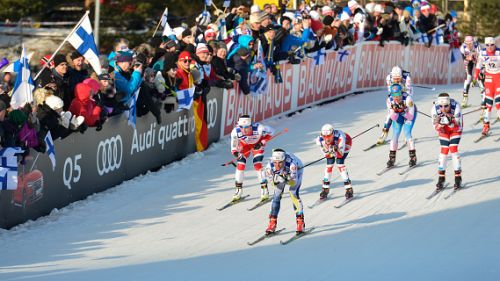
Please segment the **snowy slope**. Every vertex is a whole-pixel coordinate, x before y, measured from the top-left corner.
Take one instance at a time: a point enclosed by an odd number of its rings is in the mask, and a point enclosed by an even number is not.
[[[311,210],[305,207],[306,227],[317,226],[312,234],[283,247],[278,241],[292,235],[296,225],[289,196],[283,196],[278,225],[287,228],[284,233],[251,247],[245,244],[263,233],[267,224],[270,204],[251,212],[245,210],[257,202],[259,191],[255,173],[248,167],[245,193],[251,194],[249,200],[220,212],[216,210],[230,199],[233,192],[233,168],[219,166],[231,158],[227,139],[215,144],[206,152],[192,155],[157,172],[142,176],[81,202],[77,202],[48,216],[0,233],[0,280],[349,280],[500,280],[500,197],[499,142],[493,142],[500,134],[498,127],[492,129],[493,136],[477,144],[472,141],[480,134],[481,126],[471,127],[480,114],[475,113],[465,116],[465,131],[459,148],[462,156],[463,177],[468,187],[446,201],[443,197],[450,191],[430,200],[424,199],[435,188],[439,144],[429,119],[420,114],[414,128],[418,159],[422,166],[403,176],[397,174],[405,168],[398,168],[379,177],[375,174],[383,168],[388,156],[388,146],[362,152],[381,134],[378,128],[356,139],[346,163],[357,199],[340,209],[332,207],[342,199],[344,189],[336,171],[333,199]],[[384,119],[386,91],[375,91],[306,110],[289,118],[265,122],[278,130],[289,127],[288,133],[273,140],[266,148],[281,147],[294,153],[307,163],[322,157],[313,141],[323,123],[332,121],[334,126],[354,135]],[[319,163],[306,168],[301,195],[305,206],[313,203],[318,197],[324,164]],[[435,96],[442,90],[449,91],[456,99],[461,100],[461,85],[440,86],[436,92],[415,88],[415,97],[418,108],[427,113]],[[409,159],[407,149],[398,152],[397,162],[405,165]],[[478,88],[473,88],[470,101],[475,105],[479,104]],[[453,185],[452,166],[449,160],[447,179]]]

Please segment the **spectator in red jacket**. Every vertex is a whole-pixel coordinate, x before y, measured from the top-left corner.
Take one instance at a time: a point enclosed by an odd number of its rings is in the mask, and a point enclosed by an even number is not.
[[[84,81],[84,82],[76,85],[75,90],[75,97],[71,103],[69,110],[72,114],[82,116],[86,119],[84,121],[87,126],[92,127],[96,127],[100,130],[102,127],[103,120],[105,116],[105,112],[103,112],[101,107],[97,105],[96,101],[93,99],[94,91],[90,85]]]

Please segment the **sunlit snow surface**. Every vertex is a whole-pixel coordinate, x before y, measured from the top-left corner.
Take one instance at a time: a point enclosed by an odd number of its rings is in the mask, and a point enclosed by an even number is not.
[[[388,145],[363,152],[380,134],[379,128],[355,139],[346,163],[357,199],[339,209],[333,208],[343,197],[343,184],[335,168],[334,173],[335,182],[330,197],[334,198],[313,209],[306,208],[318,198],[324,166],[323,161],[305,169],[301,195],[304,205],[306,227],[316,226],[313,233],[286,246],[278,243],[294,234],[295,223],[291,200],[285,192],[277,226],[287,228],[283,233],[251,247],[246,244],[263,233],[267,225],[270,204],[251,212],[246,210],[256,203],[260,192],[252,165],[248,165],[244,192],[252,196],[248,200],[220,212],[216,210],[229,200],[233,192],[233,168],[219,165],[231,159],[227,138],[211,146],[206,152],[194,154],[157,172],[138,177],[109,190],[68,206],[36,221],[26,223],[8,231],[0,230],[0,280],[298,280],[500,280],[500,142],[493,141],[500,137],[499,125],[492,128],[492,136],[476,144],[472,142],[481,133],[481,125],[471,126],[480,117],[478,112],[465,116],[464,133],[459,148],[462,157],[463,177],[466,188],[447,200],[443,198],[451,189],[430,200],[424,198],[433,191],[437,176],[437,159],[440,147],[430,119],[420,113],[414,128],[418,160],[421,166],[402,176],[398,174],[404,167],[397,168],[381,176],[375,174],[385,166],[389,151]],[[289,132],[268,143],[266,157],[272,148],[279,147],[295,153],[306,164],[323,156],[313,142],[322,124],[329,122],[353,136],[376,123],[382,124],[385,116],[386,91],[374,91],[309,109],[288,118],[270,120],[265,123],[279,130],[288,128]],[[414,96],[419,110],[429,113],[434,98],[442,91],[448,91],[456,100],[461,101],[461,84],[438,87],[435,92],[416,88]],[[471,107],[463,110],[469,111],[479,106],[479,89],[473,88],[470,94]],[[408,165],[408,150],[398,151],[397,162],[401,165]],[[447,181],[453,186],[452,164],[448,162]]]

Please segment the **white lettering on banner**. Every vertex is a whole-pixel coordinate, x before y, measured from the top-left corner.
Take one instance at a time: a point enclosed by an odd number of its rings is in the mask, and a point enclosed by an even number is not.
[[[111,138],[105,139],[104,141],[100,141],[97,148],[96,163],[97,172],[101,176],[109,172],[119,169],[121,165],[123,157],[123,142],[121,137],[122,136],[118,135]]]
[[[142,133],[138,133],[136,128],[134,131],[130,155],[133,155],[135,151],[136,152],[140,152],[150,148],[154,146],[155,133],[156,123],[152,123],[151,125],[150,123],[150,129],[147,131]]]
[[[225,120],[223,120],[223,123],[225,128],[224,133],[226,134],[230,133],[230,129],[228,133],[227,128],[230,127],[232,128],[232,126],[236,117],[235,107],[236,101],[237,92],[238,87],[237,87],[233,89],[226,90],[226,94],[225,96],[227,101],[227,105],[225,115]]]
[[[217,101],[216,99],[211,99],[207,101],[207,105],[206,109],[207,115],[207,119],[206,121],[208,130],[209,129],[215,127],[217,119],[218,106]],[[179,136],[182,136],[182,134],[183,133],[179,132]]]
[[[292,67],[287,67],[285,68],[284,79],[284,83],[283,87],[284,87],[283,93],[284,99],[283,103],[284,107],[283,110],[286,111],[290,109],[292,93],[293,76],[293,72],[294,68]]]
[[[323,78],[324,78],[325,88],[324,94],[323,95],[323,99],[326,99],[333,96],[333,80],[334,66],[335,58],[334,54],[336,54],[332,52],[327,54],[325,64],[326,66]]]
[[[72,189],[71,183],[77,183],[81,177],[82,171],[81,167],[78,163],[78,159],[79,160],[82,158],[82,154],[78,154],[74,156],[74,159],[70,157],[66,158],[63,169],[63,182],[66,187],[70,190]]]

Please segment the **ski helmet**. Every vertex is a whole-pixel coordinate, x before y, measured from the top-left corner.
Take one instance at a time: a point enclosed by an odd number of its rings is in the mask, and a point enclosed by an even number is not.
[[[401,85],[397,84],[392,84],[390,88],[391,96],[394,97],[398,97],[402,95],[402,89]]]
[[[279,148],[273,150],[271,158],[271,161],[276,162],[283,162],[285,160],[286,156],[286,154],[284,150]]]
[[[333,134],[333,130],[334,130],[333,126],[330,124],[326,124],[322,126],[321,131],[321,135],[324,136],[328,136]]]
[[[485,44],[488,45],[492,44],[495,45],[495,39],[492,37],[486,37],[485,40]]]
[[[448,93],[440,93],[436,102],[436,104],[444,106],[450,104],[450,97]]]
[[[243,115],[239,117],[238,121],[238,125],[241,127],[246,127],[250,126],[252,122],[251,123],[251,119],[249,115]]]
[[[470,36],[466,36],[464,40],[464,43],[468,44],[472,44],[474,40],[472,36],[468,35]]]
[[[398,77],[402,77],[402,69],[398,66],[394,66],[391,71],[391,75],[393,78]]]

